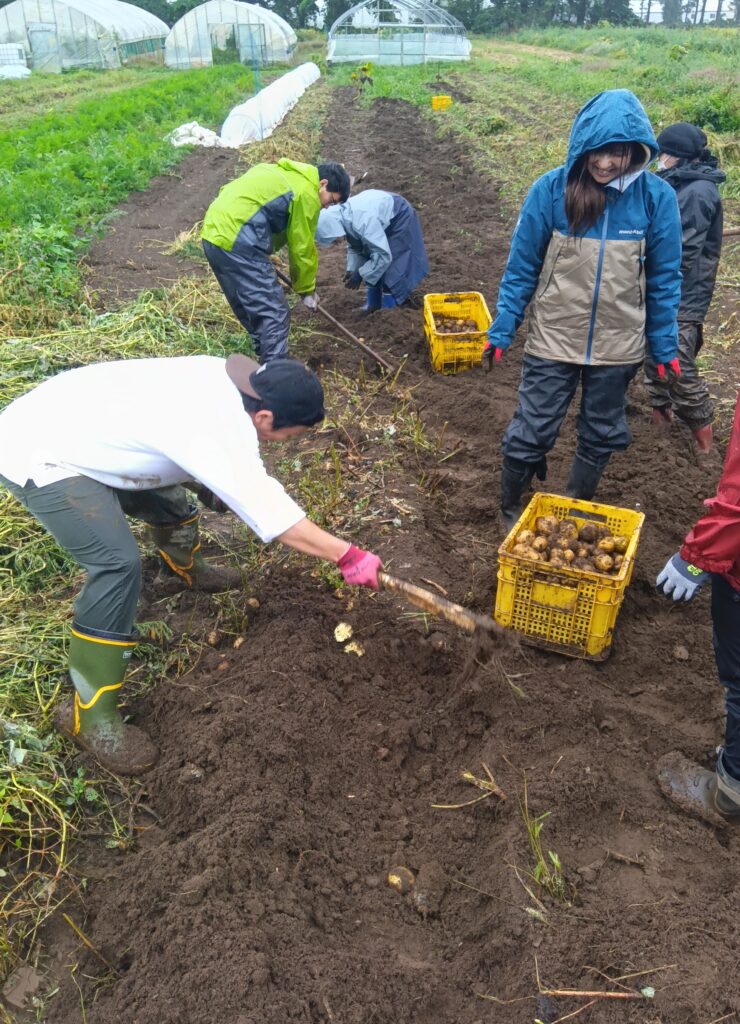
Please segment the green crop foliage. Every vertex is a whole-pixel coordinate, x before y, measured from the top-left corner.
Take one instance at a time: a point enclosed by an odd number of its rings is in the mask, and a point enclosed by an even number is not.
[[[166,135],[179,124],[193,120],[217,128],[230,108],[252,93],[252,72],[239,64],[184,72],[147,72],[143,76],[113,72],[115,83],[89,73],[81,83],[99,82],[106,90],[90,96],[86,87],[66,96],[50,110],[45,100],[46,81],[37,93],[36,114],[21,127],[0,114],[0,187],[4,196],[0,212],[0,276],[6,274],[0,303],[14,308],[13,321],[17,330],[40,322],[55,323],[62,308],[72,309],[80,298],[78,259],[93,232],[101,229],[114,206],[134,190],[145,188],[151,178],[177,163],[188,150],[171,146]],[[0,112],[6,94],[0,91]]]

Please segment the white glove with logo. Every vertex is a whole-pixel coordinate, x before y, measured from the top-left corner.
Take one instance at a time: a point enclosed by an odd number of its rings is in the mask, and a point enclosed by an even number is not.
[[[319,297],[317,292],[314,292],[300,297],[304,305],[311,310],[315,310],[319,304]]]

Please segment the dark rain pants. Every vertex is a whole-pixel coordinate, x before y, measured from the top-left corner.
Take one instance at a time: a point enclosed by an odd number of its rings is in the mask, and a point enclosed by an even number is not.
[[[613,366],[573,364],[524,355],[517,407],[504,436],[502,446],[503,456],[524,463],[542,465],[544,458],[554,445],[564,418],[580,383],[582,391],[580,408],[577,418],[577,458],[597,468],[603,468],[613,452],[626,450],[632,440],[626,419],[627,390],[641,364],[630,364]]]
[[[677,416],[693,431],[713,423],[714,407],[705,382],[697,371],[696,358],[703,344],[703,325],[699,323],[678,322],[678,357],[682,376],[659,379],[655,363],[649,355],[644,364],[644,379],[650,401],[653,408],[672,408]]]
[[[74,621],[80,628],[128,636],[132,635],[141,582],[141,559],[137,543],[126,520],[126,515],[151,525],[172,525],[188,517],[192,510],[184,488],[176,486],[144,491],[118,490],[86,477],[74,476],[40,487],[29,481],[22,488],[0,476],[0,481],[70,554],[88,574],[74,605]]]
[[[725,688],[726,715],[725,744],[723,763],[729,775],[740,781],[740,594],[721,576],[713,574],[712,581],[711,610],[713,626],[713,642],[718,673],[720,681]]]
[[[204,253],[236,318],[251,336],[257,357],[261,363],[288,355],[288,339],[290,320],[289,308],[282,288],[278,282],[274,269],[265,251],[256,248],[243,246],[237,251],[228,252],[203,239]]]

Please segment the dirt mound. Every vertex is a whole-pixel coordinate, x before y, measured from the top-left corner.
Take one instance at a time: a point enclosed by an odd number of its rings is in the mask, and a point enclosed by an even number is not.
[[[629,418],[636,439],[628,455],[614,458],[599,494],[602,501],[640,506],[650,514],[610,660],[600,665],[569,660],[526,647],[500,650],[487,666],[463,673],[471,641],[445,624],[407,615],[391,595],[356,594],[339,600],[303,568],[276,569],[258,583],[245,644],[208,650],[189,675],[162,684],[137,715],[163,750],[161,763],[146,779],[137,851],[120,855],[111,879],[89,883],[84,931],[116,976],[85,946],[75,951],[88,1024],[284,1024],[291,1021],[337,1024],[529,1024],[534,1017],[551,1022],[584,1003],[536,996],[535,957],[544,986],[595,989],[654,985],[655,1000],[599,1002],[580,1017],[601,1024],[701,1024],[740,1009],[737,975],[737,837],[682,816],[667,805],[655,781],[656,758],[674,748],[707,764],[721,733],[721,694],[715,678],[706,598],[680,609],[656,597],[653,580],[716,481],[693,463],[684,433],[653,434],[642,392],[636,386]],[[515,405],[520,348],[510,351],[494,372],[442,377],[430,371],[419,310],[390,310],[363,321],[357,317],[358,294],[341,288],[342,254],[332,248],[322,259],[319,289],[328,307],[396,363],[407,358],[403,374],[430,433],[445,426],[443,450],[420,450],[388,484],[414,513],[399,528],[370,528],[361,541],[377,549],[400,575],[438,580],[453,599],[490,611],[500,527],[496,517],[501,435]],[[429,291],[482,290],[492,305],[509,242],[492,184],[479,179],[460,144],[436,137],[431,123],[406,104],[385,100],[350,111],[345,93],[327,127],[322,149],[341,155],[352,170],[370,169],[367,185],[398,190],[419,209],[430,256]],[[540,839],[564,864],[567,905],[540,893],[539,904],[522,808],[525,772],[529,811],[545,817]],[[315,363],[352,372],[357,357],[348,346],[316,334],[309,352]],[[80,1021],[80,993],[67,976],[48,1018],[58,1024]],[[469,802],[484,791],[460,779],[461,769],[484,779],[486,765],[507,795],[453,810],[431,806]],[[571,417],[550,460],[552,489],[563,484],[575,442]],[[365,651],[361,658],[333,639],[338,621],[350,622]],[[417,882],[403,895],[385,883],[392,866],[410,868]],[[215,614],[207,601],[196,606],[198,616]]]

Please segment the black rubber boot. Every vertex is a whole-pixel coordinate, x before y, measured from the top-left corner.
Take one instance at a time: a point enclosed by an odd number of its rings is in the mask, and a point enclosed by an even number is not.
[[[572,464],[566,486],[566,496],[584,500],[591,500],[595,493],[606,466],[597,467],[576,456]]]
[[[92,754],[103,767],[118,775],[137,775],[150,769],[158,760],[158,751],[146,733],[134,726],[124,723],[116,704],[129,660],[136,641],[131,637],[119,637],[73,626],[69,653],[69,672],[75,688],[74,701],[63,704],[55,713],[55,725],[83,750]]]
[[[533,464],[521,462],[504,456],[502,468],[501,483],[501,515],[507,530],[511,529],[521,515],[524,507],[523,497],[524,493],[529,487],[538,467]],[[544,475],[540,475],[540,479],[544,479]]]
[[[219,592],[239,588],[242,584],[242,575],[236,568],[211,566],[202,556],[199,535],[199,514],[193,510],[192,514],[186,519],[174,524],[149,527],[149,533],[158,550],[160,558],[167,572],[181,579],[189,589],[207,592]]]

